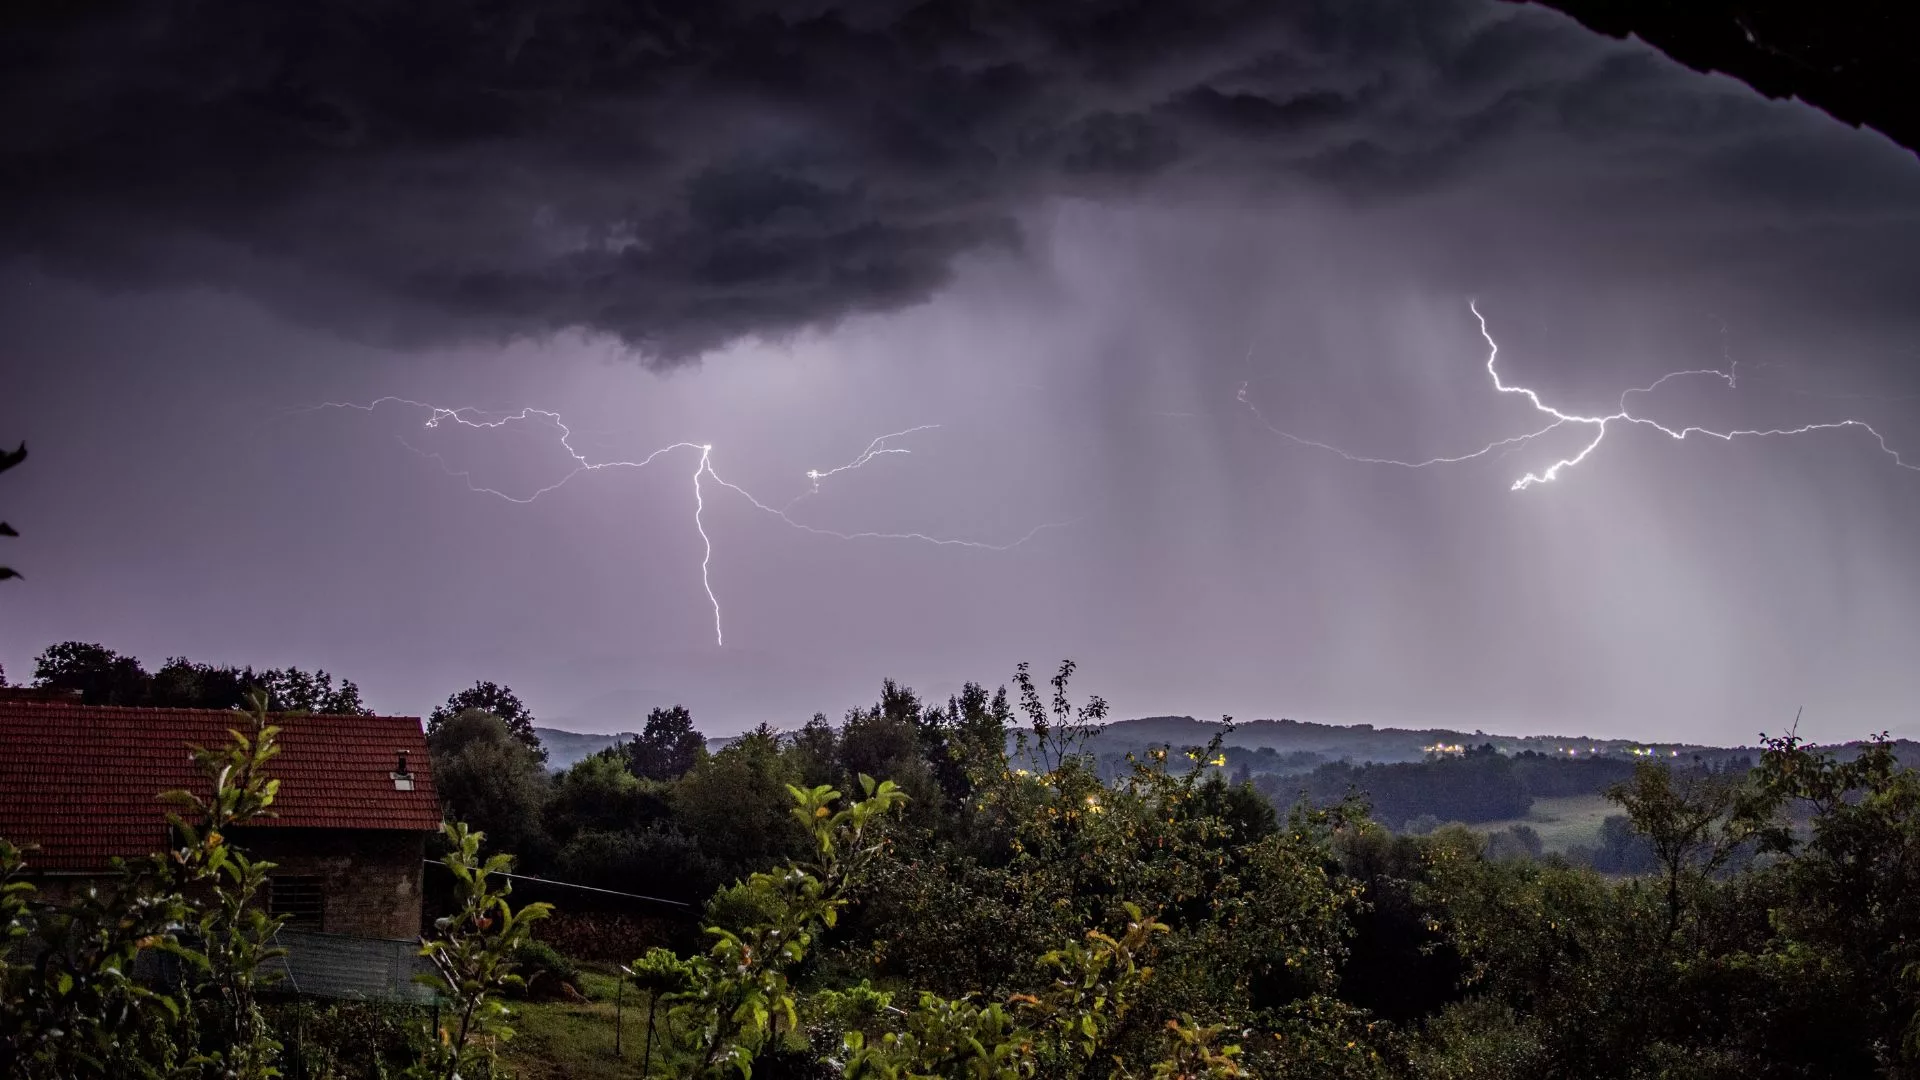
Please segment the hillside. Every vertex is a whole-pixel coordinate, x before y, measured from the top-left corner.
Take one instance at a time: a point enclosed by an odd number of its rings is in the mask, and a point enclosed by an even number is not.
[[[621,732],[612,734],[582,733],[536,726],[533,730],[548,752],[548,768],[560,772],[606,748],[635,738],[634,732]],[[734,740],[730,737],[722,739],[707,739],[707,748],[710,753],[715,752]]]
[[[1683,742],[1644,742],[1559,735],[1510,736],[1442,729],[1377,728],[1369,724],[1339,725],[1281,719],[1265,719],[1235,724],[1224,745],[1251,751],[1270,750],[1277,754],[1312,754],[1325,761],[1389,763],[1423,761],[1434,746],[1460,747],[1490,744],[1505,754],[1527,751],[1550,754],[1691,757],[1696,754],[1711,761],[1743,751]],[[1225,726],[1220,721],[1203,721],[1187,716],[1160,716],[1118,721],[1102,727],[1088,748],[1100,755],[1161,745],[1205,745]]]

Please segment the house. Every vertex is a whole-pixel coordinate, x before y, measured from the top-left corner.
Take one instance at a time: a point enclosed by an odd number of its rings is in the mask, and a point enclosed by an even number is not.
[[[267,905],[291,930],[390,940],[416,938],[421,929],[424,844],[442,822],[425,740],[417,717],[274,716],[280,750],[267,769],[281,783],[271,817],[234,830],[231,839],[253,858],[274,862]],[[0,836],[20,846],[37,845],[27,856],[28,875],[43,895],[58,896],[107,874],[111,857],[135,857],[169,847],[169,827],[159,792],[186,789],[205,795],[209,787],[187,748],[223,745],[230,729],[246,730],[248,719],[233,712],[85,706],[40,695],[0,692]]]

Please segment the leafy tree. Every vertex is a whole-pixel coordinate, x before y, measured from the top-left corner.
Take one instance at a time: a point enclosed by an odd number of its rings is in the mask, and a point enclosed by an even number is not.
[[[472,823],[498,846],[495,850],[530,855],[536,860],[544,856],[548,842],[541,824],[550,782],[543,760],[510,732],[505,721],[490,713],[471,708],[446,719],[428,737],[436,790],[451,819]]]
[[[429,716],[427,731],[430,736],[442,725],[463,712],[474,710],[489,713],[501,719],[512,736],[539,755],[540,760],[545,761],[547,754],[534,730],[535,717],[509,687],[486,681],[477,681],[473,686],[450,695],[444,704],[435,708]]]
[[[10,452],[0,451],[0,472],[4,472],[22,463],[28,455],[24,442],[15,450]],[[0,537],[14,538],[18,536],[17,531],[4,521],[0,521]],[[4,580],[21,577],[18,571],[0,564],[0,580]]]
[[[1636,768],[1632,780],[1609,789],[1609,797],[1624,808],[1635,831],[1645,838],[1661,879],[1665,905],[1666,938],[1670,941],[1677,932],[1686,909],[1682,896],[1722,869],[1762,825],[1755,811],[1761,809],[1740,779],[1699,769],[1674,769],[1666,765],[1643,763]]]
[[[356,684],[320,670],[310,672],[294,667],[256,671],[252,668],[200,663],[174,656],[150,676],[135,657],[121,655],[96,643],[69,641],[47,647],[36,660],[35,687],[80,693],[85,704],[205,709],[249,709],[254,692],[264,692],[269,713],[299,712],[334,715],[369,715]]]
[[[1071,659],[1063,662],[1050,682],[1053,691],[1050,705],[1044,705],[1030,674],[1029,665],[1023,661],[1017,666],[1015,680],[1020,692],[1020,708],[1028,720],[1029,731],[1018,736],[1022,755],[1032,753],[1041,769],[1049,771],[1060,767],[1069,756],[1079,753],[1095,728],[1105,719],[1108,710],[1105,699],[1095,696],[1076,709],[1071,705],[1066,690],[1076,665]]]
[[[580,760],[555,778],[546,812],[549,830],[562,844],[583,830],[616,830],[643,825],[668,813],[664,799],[646,789],[617,756],[603,752]]]
[[[1776,869],[1782,890],[1776,916],[1783,940],[1775,951],[1802,964],[1815,964],[1837,976],[1836,999],[1863,1023],[1879,1069],[1896,1076],[1920,1075],[1920,955],[1920,773],[1901,765],[1883,732],[1848,762],[1806,746],[1795,736],[1767,739],[1756,777],[1761,805],[1747,809],[1762,819],[1760,835],[1765,851],[1787,857]],[[1793,828],[1794,809],[1811,810],[1806,828]]]
[[[634,964],[654,973],[671,970],[688,988],[672,996],[670,1032],[679,1032],[681,1045],[675,1049],[688,1066],[680,1075],[706,1078],[751,1077],[753,1060],[778,1040],[781,1020],[791,1034],[799,1025],[796,998],[789,981],[789,971],[806,957],[817,934],[834,926],[863,867],[881,850],[873,836],[879,818],[906,798],[890,784],[862,778],[866,798],[836,811],[833,806],[841,794],[829,788],[790,789],[795,803],[790,816],[807,830],[817,863],[752,875],[746,885],[765,894],[774,920],[739,932],[713,927],[715,942],[708,955],[683,964],[657,949]]]
[[[456,1080],[463,1075],[475,1075],[483,1061],[491,1063],[495,1043],[513,1037],[513,1029],[505,1023],[510,1010],[500,998],[525,984],[515,970],[515,958],[531,940],[532,924],[551,913],[548,903],[531,903],[515,911],[506,900],[512,891],[511,881],[500,877],[514,865],[511,855],[479,856],[484,836],[459,822],[442,826],[450,851],[441,861],[455,881],[455,910],[435,921],[433,934],[424,940],[421,954],[432,964],[433,972],[415,977],[437,993],[449,1012],[448,1022],[437,1033],[429,1054],[408,1072],[415,1080]]]
[[[649,712],[642,730],[627,746],[629,767],[637,777],[656,780],[676,780],[683,776],[697,764],[705,752],[705,739],[694,727],[690,712],[682,705],[669,708],[655,708]]]
[[[890,679],[883,682],[881,701],[874,706],[849,710],[840,732],[838,748],[841,768],[849,775],[865,774],[883,778],[899,779],[905,773],[922,771],[924,762],[919,727],[921,719],[920,704],[912,689],[900,687]]]
[[[149,677],[137,658],[122,655],[95,643],[68,641],[49,646],[36,658],[34,687],[79,693],[84,704],[134,706],[146,704],[149,692]]]
[[[149,678],[145,703],[164,708],[234,708],[246,699],[250,690],[258,687],[258,680],[252,673],[232,666],[218,666],[196,663],[183,657],[171,657]]]
[[[796,828],[783,797],[796,777],[773,732],[762,726],[697,765],[674,786],[670,797],[678,827],[696,840],[701,850],[720,864],[728,878],[768,867],[799,852],[806,833]]]
[[[258,674],[254,684],[268,693],[275,711],[330,715],[371,715],[371,711],[364,705],[358,686],[350,680],[342,679],[336,686],[333,675],[323,670],[306,671],[292,666],[280,669],[269,669]]]
[[[791,762],[802,786],[809,789],[820,786],[838,787],[844,774],[839,766],[839,736],[824,714],[816,712],[801,729],[792,735],[787,743],[785,754]]]

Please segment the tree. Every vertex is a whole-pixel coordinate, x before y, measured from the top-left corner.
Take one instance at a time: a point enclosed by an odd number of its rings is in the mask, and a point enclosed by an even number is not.
[[[699,763],[674,785],[671,797],[677,822],[697,840],[702,851],[726,864],[732,876],[764,869],[777,859],[793,855],[805,836],[792,820],[786,797],[788,787],[797,779],[791,762],[781,754],[775,734],[763,727],[741,737],[738,741]]]
[[[322,715],[372,715],[362,701],[358,686],[350,680],[342,679],[336,687],[332,674],[320,669],[309,672],[291,666],[281,669],[270,669],[259,673],[255,683],[270,695],[273,710],[283,712],[303,712]]]
[[[627,747],[629,767],[638,778],[657,780],[676,780],[691,770],[704,755],[705,739],[694,727],[690,712],[683,706],[677,705],[670,708],[655,708],[648,714],[642,731]]]
[[[49,646],[36,659],[34,687],[80,693],[84,704],[96,705],[140,706],[147,703],[151,681],[137,658],[122,655],[96,643],[69,641]]]
[[[436,920],[433,934],[424,939],[421,954],[432,964],[433,972],[416,976],[416,981],[430,987],[449,1010],[449,1020],[426,1057],[407,1072],[410,1080],[456,1080],[463,1075],[490,1075],[491,1041],[510,1039],[515,1032],[505,1022],[510,1012],[500,997],[525,985],[514,969],[516,952],[531,939],[531,924],[549,915],[549,904],[537,902],[515,909],[508,904],[512,881],[504,878],[514,864],[506,853],[480,858],[483,835],[460,823],[443,825],[443,834],[452,850],[441,861],[454,879],[456,904],[452,912]],[[504,877],[497,887],[489,880],[498,874]]]
[[[1759,826],[1752,814],[1741,811],[1750,802],[1739,780],[1698,768],[1676,771],[1663,764],[1639,764],[1631,780],[1608,789],[1608,798],[1625,808],[1634,830],[1644,837],[1658,867],[1665,899],[1665,938],[1670,943],[1680,927],[1685,891],[1720,870]]]
[[[16,450],[9,452],[0,451],[0,472],[3,472],[21,463],[28,456],[24,442]],[[0,564],[0,580],[22,577],[18,572]],[[0,521],[0,537],[17,537],[18,533],[4,521]]]
[[[790,737],[784,754],[793,764],[799,778],[799,785],[808,789],[820,786],[834,787],[839,785],[842,773],[838,765],[838,735],[824,714],[816,712],[801,729]]]
[[[467,709],[443,721],[428,737],[436,788],[450,819],[470,822],[486,834],[496,851],[511,852],[526,858],[539,856],[547,846],[541,818],[550,786],[544,761],[509,731],[504,719],[479,709]]]
[[[464,711],[479,710],[499,717],[513,736],[538,754],[541,761],[545,762],[547,754],[534,730],[535,717],[509,687],[488,681],[477,681],[473,686],[450,695],[444,704],[434,709],[429,717],[427,733],[431,736],[441,725]]]

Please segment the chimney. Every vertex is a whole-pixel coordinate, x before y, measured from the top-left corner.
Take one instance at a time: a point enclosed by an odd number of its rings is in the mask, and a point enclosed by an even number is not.
[[[397,751],[396,769],[389,775],[397,791],[409,791],[414,790],[414,778],[408,767],[408,751],[403,749]]]

